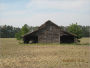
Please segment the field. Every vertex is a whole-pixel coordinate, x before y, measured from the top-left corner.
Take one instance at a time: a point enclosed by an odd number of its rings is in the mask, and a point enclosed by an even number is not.
[[[90,46],[87,44],[90,44],[90,38],[82,38],[80,44],[82,45],[70,44],[22,44],[18,43],[18,41],[14,38],[1,38],[0,41],[0,68],[90,68]]]

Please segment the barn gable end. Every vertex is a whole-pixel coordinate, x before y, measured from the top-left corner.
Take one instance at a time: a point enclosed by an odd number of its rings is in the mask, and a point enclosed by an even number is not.
[[[48,21],[40,27],[41,28],[45,28],[42,30],[44,31],[39,34],[41,35],[38,35],[38,42],[41,43],[60,43],[60,35],[59,31],[60,33],[60,28],[56,25],[50,21]]]

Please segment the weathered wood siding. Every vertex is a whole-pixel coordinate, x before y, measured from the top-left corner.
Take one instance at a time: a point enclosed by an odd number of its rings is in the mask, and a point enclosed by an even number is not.
[[[59,28],[55,26],[50,24],[51,25],[48,25],[44,28],[40,34],[39,36],[38,34],[38,42],[41,43],[60,43],[60,29]]]

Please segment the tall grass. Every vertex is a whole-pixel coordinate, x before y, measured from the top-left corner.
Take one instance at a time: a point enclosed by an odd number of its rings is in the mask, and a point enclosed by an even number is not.
[[[22,44],[18,43],[18,41],[14,38],[1,38],[0,41],[0,68],[90,68],[90,46],[83,45],[90,42],[86,39],[90,39],[88,38],[82,38],[80,43],[84,46],[73,44]],[[64,45],[66,46],[63,46]],[[71,45],[73,46],[70,46]],[[74,46],[75,45],[77,46]]]

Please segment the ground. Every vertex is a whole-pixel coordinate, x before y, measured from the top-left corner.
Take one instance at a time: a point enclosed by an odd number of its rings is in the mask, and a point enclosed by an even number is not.
[[[4,38],[0,39],[0,68],[90,68],[90,46],[87,44],[90,44],[89,39],[90,41],[90,38],[82,38],[80,44],[82,45],[70,44],[22,44],[18,43],[18,41],[14,38]]]

